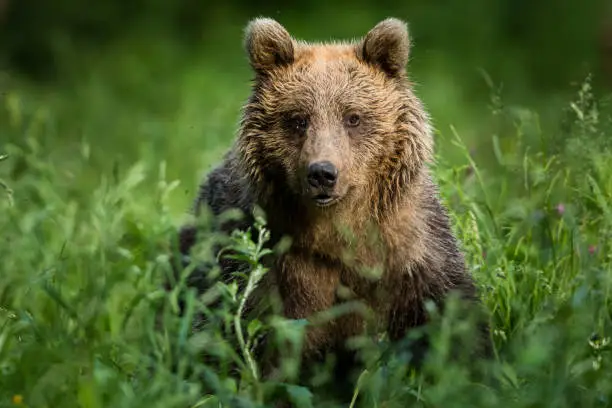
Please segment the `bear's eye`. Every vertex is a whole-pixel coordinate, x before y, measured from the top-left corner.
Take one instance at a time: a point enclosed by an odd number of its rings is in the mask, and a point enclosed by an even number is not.
[[[308,118],[304,116],[298,115],[296,116],[292,116],[289,120],[289,124],[291,128],[299,133],[301,133],[305,132],[308,126]]]
[[[295,125],[298,130],[305,130],[306,126],[307,128],[308,123],[307,119],[302,117],[300,117],[295,119]]]
[[[357,127],[360,123],[360,117],[358,114],[352,113],[354,114],[350,114],[346,119],[346,122],[347,126],[352,127]]]

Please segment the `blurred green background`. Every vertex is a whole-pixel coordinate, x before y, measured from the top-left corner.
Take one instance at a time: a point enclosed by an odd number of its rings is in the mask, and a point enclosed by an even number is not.
[[[602,0],[470,0],[349,1],[273,1],[263,2],[233,1],[217,2],[142,0],[125,1],[113,0],[91,3],[70,0],[43,1],[25,0],[0,0],[1,85],[6,103],[13,103],[25,115],[36,115],[50,128],[40,140],[51,159],[61,160],[67,172],[73,174],[70,185],[93,185],[99,173],[141,159],[150,162],[166,161],[169,177],[180,178],[186,191],[191,191],[200,176],[228,145],[234,133],[241,105],[248,94],[251,75],[241,44],[243,27],[253,16],[266,15],[278,19],[294,36],[309,40],[359,37],[385,16],[395,16],[409,21],[414,46],[409,70],[419,93],[432,113],[435,126],[441,134],[450,134],[451,125],[474,149],[490,142],[492,127],[489,109],[496,103],[495,95],[502,96],[505,104],[517,103],[537,110],[544,117],[557,115],[561,106],[590,72],[599,92],[607,91],[606,46],[605,26],[612,18],[607,3]],[[70,157],[85,141],[91,146],[93,165],[86,168],[71,168]],[[23,143],[22,134],[4,128],[2,138],[13,143]],[[172,203],[178,214],[187,205],[188,199],[179,194]],[[441,141],[437,149],[452,161],[454,153]],[[7,95],[19,91],[19,102],[10,102]],[[7,111],[0,119],[9,121]]]

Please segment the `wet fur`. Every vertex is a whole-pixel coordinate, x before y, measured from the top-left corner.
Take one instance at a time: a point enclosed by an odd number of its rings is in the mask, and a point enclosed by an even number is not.
[[[237,207],[248,216],[243,222],[220,225],[219,229],[227,233],[236,228],[249,228],[253,206],[258,205],[266,212],[273,245],[283,236],[290,236],[292,244],[288,252],[268,261],[271,269],[251,303],[252,307],[271,292],[280,294],[284,316],[296,319],[306,318],[343,301],[338,290],[340,286],[348,288],[353,297],[364,301],[374,313],[382,331],[395,341],[402,339],[408,330],[428,322],[423,302],[429,298],[440,305],[451,290],[459,291],[465,298],[478,302],[476,288],[469,274],[427,164],[431,159],[433,144],[428,115],[413,91],[404,69],[408,60],[410,44],[406,24],[391,18],[380,23],[361,40],[346,43],[310,44],[293,39],[279,23],[269,19],[256,19],[247,26],[244,44],[255,75],[252,93],[244,108],[237,140],[221,163],[203,181],[193,209],[196,215],[206,206],[216,215]],[[314,209],[303,201],[300,166],[305,155],[311,158],[322,154],[332,157],[341,169],[341,181],[347,188],[343,199],[330,209]],[[365,320],[355,313],[307,332],[303,355],[304,361],[319,360],[330,351],[345,357],[338,374],[342,379],[355,362],[344,346],[345,339],[363,333]],[[312,134],[302,139],[288,136],[282,120],[289,109],[308,110],[314,117]],[[359,133],[343,130],[336,120],[347,110],[361,111],[366,119]],[[196,241],[196,227],[187,224],[180,231],[180,250],[186,256]],[[208,285],[202,268],[191,278],[191,284],[203,292]],[[363,277],[362,268],[381,266],[383,273],[377,277]],[[229,280],[236,263],[222,264],[222,279]],[[353,238],[342,233],[337,226],[349,227]]]

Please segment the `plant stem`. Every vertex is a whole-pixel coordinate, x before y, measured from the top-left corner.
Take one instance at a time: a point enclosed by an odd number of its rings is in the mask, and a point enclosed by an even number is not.
[[[260,277],[265,273],[265,269],[262,266],[258,265],[249,276],[245,290],[240,302],[238,310],[234,318],[234,324],[238,340],[242,351],[249,367],[255,380],[259,379],[257,367],[255,362],[246,344],[241,324],[240,323],[246,302],[252,292],[255,288]]]

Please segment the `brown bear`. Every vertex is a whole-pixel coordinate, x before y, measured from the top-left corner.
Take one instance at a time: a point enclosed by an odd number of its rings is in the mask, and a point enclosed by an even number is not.
[[[440,306],[452,290],[479,304],[475,284],[466,269],[465,262],[427,164],[432,158],[433,141],[430,119],[407,77],[410,42],[406,23],[392,17],[381,21],[360,40],[351,42],[309,43],[294,39],[282,25],[270,18],[255,18],[245,29],[245,48],[255,76],[251,94],[244,108],[237,139],[219,166],[206,177],[200,188],[194,210],[197,215],[206,207],[215,217],[229,209],[241,209],[248,217],[240,223],[225,223],[218,227],[225,232],[250,226],[254,206],[259,206],[266,215],[272,245],[289,236],[291,244],[288,250],[268,261],[270,269],[251,303],[251,307],[273,293],[279,294],[285,318],[307,319],[348,299],[359,299],[373,312],[379,333],[384,331],[392,342],[403,339],[408,330],[428,322],[424,301],[431,300]],[[345,375],[354,362],[345,345],[348,338],[365,333],[365,317],[355,312],[338,318],[327,324],[308,329],[303,346],[303,366],[331,352],[340,356],[339,375]],[[180,250],[186,257],[197,240],[197,228],[186,224],[180,232]],[[221,261],[222,279],[229,280],[240,265],[235,262]],[[204,271],[200,270],[191,277],[191,284],[204,291]]]

